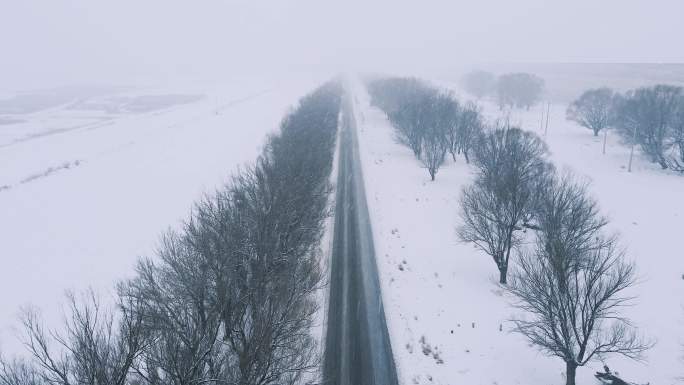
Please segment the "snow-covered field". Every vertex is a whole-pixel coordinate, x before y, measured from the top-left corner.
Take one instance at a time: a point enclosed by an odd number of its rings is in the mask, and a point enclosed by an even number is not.
[[[0,121],[0,232],[3,236],[0,258],[0,350],[11,354],[20,348],[13,331],[20,307],[31,304],[41,308],[51,326],[59,321],[59,307],[66,289],[81,290],[91,286],[107,297],[116,281],[131,275],[137,257],[152,254],[160,233],[186,217],[194,200],[222,183],[235,168],[255,158],[265,138],[297,98],[316,86],[315,80],[283,82],[238,83],[230,87],[126,91],[125,98],[100,95],[78,109],[65,104],[28,113],[5,114]],[[461,159],[447,162],[433,183],[409,150],[394,142],[393,131],[383,112],[371,107],[362,85],[354,87],[362,161],[387,317],[400,378],[404,384],[514,384],[545,385],[562,383],[564,367],[560,360],[543,356],[518,335],[509,333],[512,310],[497,284],[494,262],[471,246],[459,243],[455,231],[459,223],[458,197],[463,186],[471,182],[473,170]],[[557,168],[568,168],[592,181],[590,189],[611,221],[611,229],[619,232],[630,257],[636,261],[643,282],[637,287],[638,303],[626,311],[638,327],[657,341],[646,365],[609,357],[608,364],[633,382],[672,385],[684,372],[681,347],[684,340],[684,262],[680,250],[681,221],[684,216],[684,177],[663,172],[638,156],[632,173],[625,172],[629,151],[611,132],[606,155],[601,155],[601,139],[564,119],[564,105],[552,105],[547,141]],[[513,111],[512,122],[539,133],[540,106],[528,111]],[[169,103],[169,98],[138,98],[147,95],[173,95],[202,96],[183,103]],[[578,373],[579,384],[593,384],[593,368],[581,368]],[[495,106],[483,101],[486,114],[493,119],[500,115]]]
[[[127,91],[126,95],[102,96],[76,106],[66,104],[21,115],[12,115],[12,119],[23,121],[0,125],[0,192],[0,229],[2,248],[0,255],[0,350],[11,355],[20,348],[14,332],[20,307],[30,304],[41,308],[50,326],[58,326],[60,304],[66,289],[80,291],[90,286],[109,299],[116,281],[131,276],[137,257],[152,254],[161,232],[178,224],[189,212],[194,201],[223,183],[237,167],[255,159],[268,133],[276,129],[282,117],[298,99],[318,84],[314,79],[271,82],[245,81],[203,88]],[[182,103],[170,95],[186,95]]]
[[[461,159],[446,162],[433,183],[408,149],[393,140],[393,129],[382,112],[370,106],[366,91],[360,86],[355,88],[362,160],[386,311],[400,378],[404,384],[497,384],[546,385],[564,383],[564,364],[560,359],[544,357],[518,335],[509,333],[512,312],[507,299],[496,283],[497,271],[490,258],[472,247],[458,242],[455,230],[460,221],[458,199],[461,189],[472,180],[472,169]],[[633,173],[626,172],[629,149],[621,145],[615,135],[610,134],[606,156],[601,154],[601,141],[586,130],[564,120],[565,105],[553,105],[547,138],[554,162],[559,169],[567,168],[591,181],[590,190],[611,222],[610,229],[620,233],[629,256],[636,261],[642,282],[634,291],[639,297],[635,306],[625,311],[645,334],[657,340],[657,345],[648,353],[649,362],[644,365],[609,356],[607,364],[631,382],[672,385],[684,372],[684,364],[681,360],[684,326],[684,260],[681,253],[682,218],[684,214],[684,177],[661,172],[640,157],[636,157]],[[513,112],[511,121],[539,133],[540,107],[527,112]],[[593,373],[601,364],[578,369],[578,384],[594,384]],[[484,101],[485,112],[491,119],[499,116],[497,109]]]

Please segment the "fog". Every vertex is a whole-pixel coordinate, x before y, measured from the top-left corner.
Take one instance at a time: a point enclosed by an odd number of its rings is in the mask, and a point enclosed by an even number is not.
[[[657,342],[646,365],[610,358],[630,384],[669,384],[682,378],[682,292],[681,219],[684,215],[684,0],[0,0],[0,279],[0,384],[16,385],[9,375],[59,373],[64,383],[96,383],[117,384],[180,383],[293,384],[320,377],[315,383],[361,383],[372,376],[374,384],[517,383],[544,385],[557,382],[587,357],[601,357],[579,373],[579,383],[589,383],[605,363],[598,349],[585,350],[589,336],[614,337],[605,350],[632,338],[622,315]],[[614,296],[617,305],[602,311],[578,304],[596,301],[617,264],[597,259],[625,246],[625,255],[614,258],[634,260],[641,279],[631,308]],[[562,345],[550,349],[524,333],[511,311],[539,317],[583,322]],[[550,303],[560,316],[549,317],[529,306],[510,307],[506,292],[529,304],[505,283],[547,281],[556,298],[532,298],[534,303]],[[83,316],[99,324],[91,328],[69,305],[64,292],[80,293],[89,288],[114,313],[111,336],[107,316]],[[506,280],[511,255],[511,272],[529,255],[547,276]],[[606,266],[595,281],[576,274],[597,266]],[[42,334],[54,348],[29,352]],[[554,206],[557,196],[592,204]],[[81,330],[89,343],[56,335]],[[604,227],[597,213],[611,218],[605,234],[584,229]],[[619,353],[639,353],[646,343],[628,346]],[[8,361],[33,355],[30,366]],[[613,231],[624,235],[613,251]],[[550,320],[540,330],[564,328]],[[343,76],[326,83],[337,74],[389,75],[385,76]],[[581,258],[582,263],[561,263],[559,258]],[[54,364],[48,349],[66,361]],[[63,322],[73,314],[76,329]],[[582,348],[570,344],[582,334]]]
[[[679,45],[684,32],[681,16],[684,12],[684,3],[677,0],[638,1],[628,0],[553,2],[542,0],[464,2],[460,1],[315,1],[144,0],[91,1],[87,0],[3,0],[0,4],[0,91],[6,91],[78,84],[152,85],[185,82],[211,82],[223,79],[347,71],[449,71],[482,63],[583,62],[683,62],[684,54]]]

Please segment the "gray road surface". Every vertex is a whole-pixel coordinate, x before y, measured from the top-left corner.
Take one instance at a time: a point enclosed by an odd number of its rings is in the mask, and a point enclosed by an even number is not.
[[[335,217],[331,266],[330,291],[324,362],[324,383],[330,385],[398,385],[397,376],[383,308],[372,236],[356,136],[356,121],[351,97],[347,95],[343,100],[341,126]]]

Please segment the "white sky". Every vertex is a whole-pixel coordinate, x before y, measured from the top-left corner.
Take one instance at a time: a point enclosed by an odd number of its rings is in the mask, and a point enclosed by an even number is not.
[[[0,0],[0,90],[71,84],[136,84],[163,83],[181,80],[210,80],[235,76],[263,76],[290,71],[329,70],[372,70],[383,71],[438,68],[442,69],[474,62],[684,62],[681,39],[684,35],[684,0],[479,0],[475,1],[339,0],[258,1],[213,0]]]

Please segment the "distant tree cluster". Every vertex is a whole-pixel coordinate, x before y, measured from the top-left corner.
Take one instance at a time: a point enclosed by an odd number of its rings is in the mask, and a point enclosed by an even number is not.
[[[437,172],[445,160],[446,154],[450,153],[455,162],[457,154],[462,154],[469,163],[472,147],[481,134],[483,125],[480,111],[474,103],[460,104],[450,93],[434,88],[415,78],[386,78],[372,80],[368,84],[368,89],[372,99],[372,104],[385,112],[396,131],[397,140],[410,148],[428,171],[432,180],[435,180]]]
[[[500,108],[509,107],[523,108],[528,109],[540,100],[544,86],[544,80],[535,75],[526,73],[513,73],[501,75],[498,79],[497,84],[497,98]]]
[[[479,99],[490,95],[495,96],[500,108],[523,108],[528,109],[540,100],[544,89],[544,80],[535,75],[527,73],[514,73],[504,74],[497,77],[491,73],[484,71],[474,71],[467,74],[462,78],[461,83],[464,89],[469,93]]]
[[[179,231],[169,231],[162,239],[156,257],[139,261],[135,277],[118,285],[118,305],[113,311],[103,309],[94,295],[69,297],[70,308],[63,331],[45,328],[36,312],[26,312],[23,318],[26,345],[30,354],[30,360],[0,360],[0,384],[5,385],[97,385],[178,385],[205,384],[274,385],[303,383],[304,377],[317,367],[319,358],[315,339],[311,333],[318,304],[313,294],[321,287],[319,244],[328,212],[329,176],[332,165],[341,93],[338,83],[331,83],[323,86],[301,100],[299,106],[282,121],[279,133],[270,137],[264,151],[255,164],[237,173],[225,187],[197,203],[190,217]]]
[[[666,85],[657,85],[631,90],[623,94],[617,93],[607,88],[594,89],[586,91],[568,107],[567,114],[568,119],[573,120],[582,126],[593,130],[595,136],[600,131],[609,127],[615,127],[626,142],[640,147],[643,153],[653,162],[658,164],[661,168],[684,172],[684,94],[681,87]]]
[[[494,94],[496,90],[497,79],[495,75],[486,71],[477,70],[466,74],[461,80],[461,84],[464,90],[478,99]]]
[[[464,189],[461,196],[461,216],[463,223],[458,229],[459,239],[472,244],[492,258],[499,272],[499,281],[514,298],[515,306],[525,314],[514,319],[515,330],[544,352],[562,359],[566,364],[566,385],[574,385],[576,369],[594,359],[610,354],[618,354],[637,359],[652,345],[639,336],[629,322],[619,314],[620,307],[628,304],[631,297],[624,292],[635,284],[635,267],[625,260],[616,236],[606,235],[603,230],[608,221],[599,214],[597,204],[589,197],[585,185],[576,181],[571,174],[558,175],[549,161],[547,146],[536,135],[505,124],[499,124],[483,134],[474,149],[474,164],[477,170],[475,181]]]

